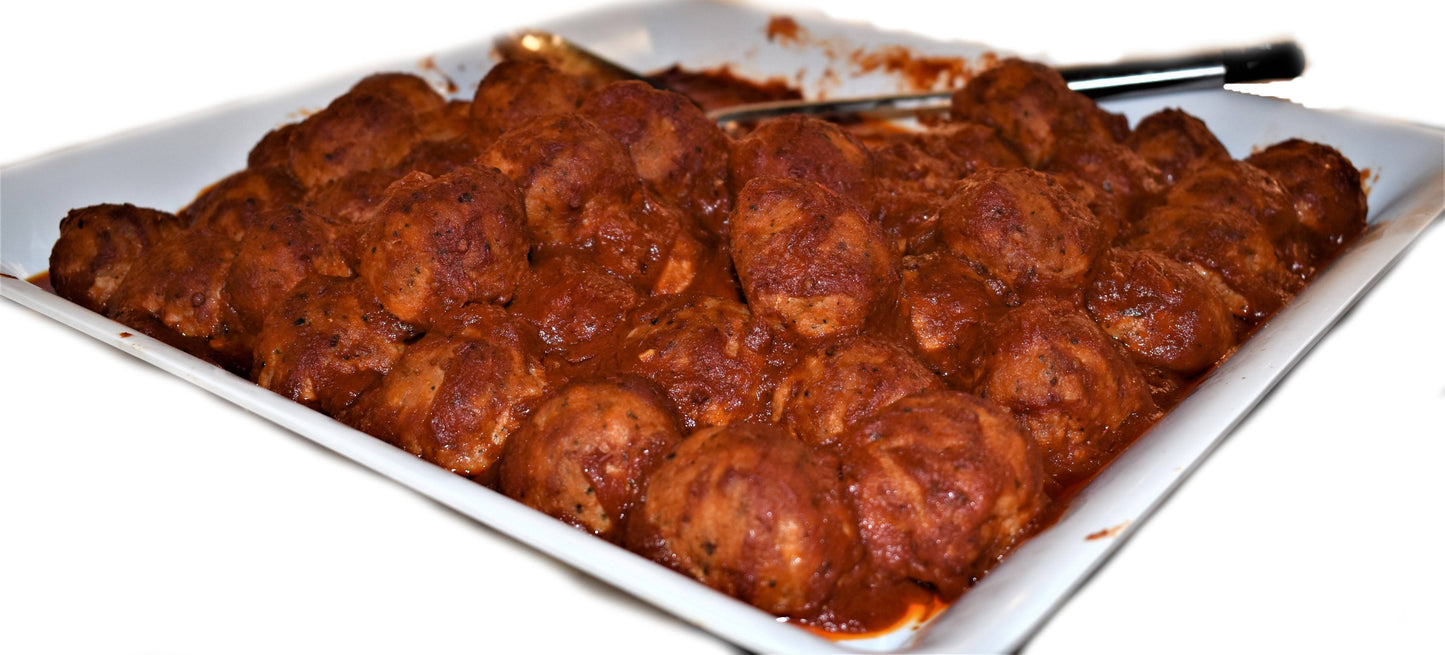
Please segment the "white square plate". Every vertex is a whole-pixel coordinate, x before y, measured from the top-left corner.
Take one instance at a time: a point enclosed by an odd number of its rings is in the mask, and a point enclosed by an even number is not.
[[[1377,176],[1370,186],[1371,227],[1363,239],[1201,385],[1197,391],[1083,492],[1056,526],[1028,543],[924,631],[906,630],[868,642],[824,640],[543,516],[143,336],[122,336],[126,328],[25,284],[6,279],[0,285],[2,295],[188,380],[517,539],[741,646],[761,651],[934,650],[998,651],[1016,647],[1115,549],[1118,539],[1089,539],[1099,530],[1141,522],[1445,207],[1442,133],[1433,130],[1309,110],[1284,102],[1216,90],[1118,101],[1106,106],[1136,119],[1160,107],[1177,106],[1203,118],[1237,157],[1256,147],[1294,136],[1330,143]],[[206,184],[234,170],[259,135],[302,109],[320,107],[355,81],[345,78],[76,148],[5,169],[0,208],[0,271],[22,279],[44,270],[60,217],[73,206],[122,201],[168,209],[179,208]],[[784,48],[763,39],[768,13],[732,4],[670,3],[618,8],[543,25],[646,71],[677,62],[698,68],[733,62],[744,73],[793,77],[802,69],[805,88],[840,95],[891,90],[888,77],[835,78],[824,71],[846,72],[820,52]],[[983,48],[879,32],[863,25],[799,19],[812,35],[864,47],[898,42],[924,54],[977,55]],[[486,69],[488,43],[438,54],[423,75],[446,74],[466,96]]]

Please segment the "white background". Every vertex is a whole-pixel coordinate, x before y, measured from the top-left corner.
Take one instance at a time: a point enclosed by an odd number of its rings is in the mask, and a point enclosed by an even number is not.
[[[9,302],[0,306],[0,653],[623,652],[729,652],[734,649],[183,382]],[[1028,645],[1029,653],[1432,650],[1441,648],[1440,616],[1445,616],[1440,464],[1445,461],[1445,236],[1437,225],[1307,357],[1212,457]],[[236,4],[79,2],[9,3],[0,16],[0,164],[383,61],[413,58],[593,4],[541,0],[502,7],[443,0],[336,4],[262,0]],[[1439,125],[1441,9],[1414,2],[1314,3],[1285,7],[1256,2],[998,3],[939,12],[932,2],[826,2],[830,14],[933,36],[977,41],[1066,64],[1294,37],[1312,63],[1302,79],[1259,89],[1315,107],[1339,108]]]

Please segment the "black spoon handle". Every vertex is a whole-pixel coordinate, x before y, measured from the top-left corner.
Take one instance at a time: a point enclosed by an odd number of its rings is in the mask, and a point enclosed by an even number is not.
[[[1058,69],[1071,89],[1095,98],[1130,93],[1146,92],[1160,89],[1209,88],[1224,84],[1289,79],[1299,76],[1306,66],[1302,49],[1294,42],[1281,42],[1246,48],[1226,50],[1164,59],[1127,61],[1111,64],[1066,67]]]
[[[1072,90],[1096,98],[1125,94],[1136,94],[1197,88],[1216,88],[1226,83],[1254,82],[1295,78],[1304,71],[1305,60],[1302,50],[1294,42],[1281,42],[1261,46],[1158,59],[1134,60],[1109,64],[1075,66],[1058,69]],[[888,95],[821,101],[781,101],[725,107],[709,113],[710,117],[721,123],[758,119],[794,113],[817,114],[846,114],[883,109],[920,110],[946,108],[953,91],[936,92]]]

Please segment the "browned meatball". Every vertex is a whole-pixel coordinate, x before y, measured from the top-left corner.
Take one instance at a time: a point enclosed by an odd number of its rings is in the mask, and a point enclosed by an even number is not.
[[[816,183],[783,178],[756,178],[739,193],[730,239],[730,252],[749,305],[760,314],[778,320],[808,340],[856,334],[892,313],[899,288],[898,259],[877,223],[870,221],[853,203]]]
[[[447,174],[459,167],[471,164],[481,152],[469,137],[463,136],[454,138],[421,141],[414,146],[397,170],[408,172],[420,171],[436,177]]]
[[[878,170],[878,208],[881,225],[888,238],[906,250],[910,242],[917,241],[933,227],[942,200],[940,196],[958,179],[957,173],[949,163],[924,151],[915,135],[900,135],[871,145]]]
[[[1291,139],[1273,145],[1249,157],[1246,161],[1274,177],[1291,193],[1299,223],[1303,228],[1297,238],[1303,240],[1311,268],[1328,259],[1366,228],[1367,204],[1360,173],[1348,158],[1331,146],[1297,139]]]
[[[844,475],[870,561],[880,568],[933,585],[944,599],[956,598],[1028,532],[1032,521],[1046,507],[1041,456],[1036,445],[1007,411],[972,395],[951,391],[932,391],[906,396],[876,416],[855,426],[844,438],[850,446],[843,458]]]
[[[473,127],[482,144],[487,144],[509,131],[539,117],[572,112],[580,105],[585,93],[578,81],[537,60],[509,60],[496,64],[485,76],[478,87],[471,104],[471,115]]]
[[[884,227],[889,236],[906,243],[920,238],[936,216],[938,206],[955,182],[981,168],[1021,166],[1023,161],[990,127],[974,123],[957,122],[920,132],[886,132],[868,144],[874,154],[878,178],[879,208]]]
[[[965,262],[948,253],[936,252],[905,257],[903,261],[900,312],[907,324],[908,342],[923,361],[954,388],[971,388],[977,375],[978,363],[990,327],[1004,311],[1004,303],[991,285],[998,286],[997,282],[985,278]]]
[[[939,213],[938,239],[942,248],[975,263],[1019,293],[1064,292],[1081,289],[1107,245],[1107,234],[1091,211],[1051,175],[1023,168],[986,168],[959,182]]]
[[[599,223],[598,231],[601,236],[593,258],[608,270],[623,271],[635,268],[638,273],[632,277],[633,283],[657,295],[691,292],[730,298],[741,298],[735,278],[731,260],[724,248],[715,245],[715,237],[708,235],[679,209],[653,198],[652,191],[646,191],[641,207],[619,208],[615,225],[638,229],[646,238],[633,238],[614,229],[606,222]],[[612,253],[624,253],[638,249],[637,259],[618,260]],[[639,250],[644,244],[650,249],[645,253]],[[619,218],[630,212],[630,218]]]
[[[247,167],[257,169],[276,167],[289,172],[291,152],[290,147],[290,140],[299,124],[294,122],[281,125],[271,130],[260,139],[248,153],[247,162]]]
[[[575,113],[552,114],[527,124],[493,143],[479,158],[480,165],[495,167],[515,181],[525,192],[529,225],[534,241],[540,244],[572,244],[596,235],[583,233],[579,239],[574,226],[586,206],[596,204],[607,205],[634,200],[641,188],[640,179],[624,145],[591,121]]]
[[[943,381],[903,348],[878,338],[863,337],[822,344],[809,350],[781,382],[774,394],[772,410],[773,420],[790,428],[795,435],[811,445],[831,445],[836,443],[847,428],[878,413],[900,398],[919,391],[943,389]]]
[[[1263,226],[1285,265],[1299,276],[1307,275],[1310,257],[1299,236],[1303,229],[1294,207],[1294,199],[1288,190],[1270,174],[1244,161],[1236,160],[1210,160],[1197,165],[1172,186],[1164,199],[1167,204],[1178,207],[1191,207],[1213,212],[1238,212],[1253,218]]]
[[[639,374],[658,384],[671,400],[686,429],[769,417],[768,404],[783,366],[773,359],[778,337],[769,326],[755,318],[743,303],[709,296],[688,294],[655,297],[634,310],[617,346],[618,370]]]
[[[178,214],[186,224],[204,228],[237,241],[258,222],[265,212],[297,203],[302,199],[304,190],[294,178],[279,168],[248,168],[228,176],[205,190]]]
[[[1127,139],[1126,144],[1145,160],[1156,167],[1165,175],[1166,183],[1171,184],[1183,176],[1185,172],[1197,163],[1213,160],[1226,160],[1231,158],[1227,149],[1200,119],[1176,108],[1168,108],[1156,112],[1141,119]]]
[[[1117,350],[1113,342],[1084,311],[1067,302],[1041,298],[1009,311],[995,326],[990,346],[982,362],[982,377],[977,389],[981,396],[1012,411],[1043,449],[1046,472],[1056,487],[1065,487],[1088,478],[1122,449],[1157,413],[1149,388],[1136,367]]]
[[[452,99],[437,109],[418,114],[422,142],[438,142],[465,143],[468,148],[478,152],[481,145],[475,137],[471,118],[472,104],[470,100]]]
[[[541,403],[505,444],[499,466],[498,487],[503,493],[543,512],[610,541],[621,542],[625,534],[625,526],[642,494],[642,484],[661,461],[683,438],[678,424],[665,399],[652,383],[633,375],[571,382]]]
[[[1252,217],[1233,210],[1164,205],[1147,213],[1138,226],[1140,233],[1128,242],[1130,247],[1155,250],[1190,266],[1203,275],[1220,293],[1233,313],[1251,325],[1276,312],[1303,286],[1303,278],[1291,272],[1277,254],[1275,245],[1262,225]]]
[[[467,166],[436,179],[423,173],[412,173],[392,185],[369,230],[369,246],[361,251],[358,273],[368,283],[388,310],[403,320],[424,328],[439,314],[464,303],[486,301],[503,303],[510,299],[528,263],[522,200],[516,186],[499,172]]]
[[[443,96],[425,79],[415,74],[402,72],[383,72],[369,75],[358,82],[349,90],[349,94],[382,97],[395,101],[409,109],[413,114],[422,115],[442,110],[448,103],[447,99]]]
[[[1132,358],[1141,364],[1160,367],[1185,375],[1197,373],[1222,358],[1236,343],[1236,323],[1225,300],[1207,280],[1193,269],[1156,252],[1117,248],[1101,262],[1100,271],[1086,293],[1086,307],[1102,329],[1127,347]]]
[[[659,195],[683,209],[712,234],[726,236],[731,203],[728,185],[729,140],[715,122],[708,119],[698,106],[681,94],[658,90],[638,80],[610,84],[588,95],[578,111],[626,146],[639,174]]]
[[[403,353],[405,340],[414,335],[414,329],[386,311],[361,279],[312,276],[298,283],[267,318],[256,340],[252,378],[257,384],[303,404],[334,416],[353,403],[360,394],[376,384]]]
[[[965,121],[954,121],[923,132],[918,142],[924,152],[950,164],[958,174],[959,178],[966,177],[983,168],[1024,166],[1024,162],[1017,150],[1001,137],[995,129],[987,125]]]
[[[1050,172],[1073,176],[1093,187],[1093,200],[1087,203],[1111,242],[1128,226],[1138,220],[1147,209],[1158,203],[1166,187],[1166,180],[1162,172],[1121,143],[1095,135],[1091,137],[1068,136],[1058,140],[1055,152],[1046,169]]]
[[[102,312],[107,302],[133,266],[152,245],[168,239],[181,231],[180,219],[168,213],[127,204],[102,204],[71,210],[59,224],[60,235],[51,252],[49,260],[50,281],[57,294],[97,313]]]
[[[517,430],[533,404],[546,390],[550,381],[540,362],[538,349],[528,330],[499,307],[479,302],[458,308],[438,319],[436,327],[408,347],[376,387],[366,392],[346,414],[346,422],[386,440],[423,459],[488,485],[495,481],[495,465],[509,436]]]
[[[201,228],[190,228],[146,249],[143,257],[135,263],[107,302],[105,315],[194,355],[220,365],[237,374],[245,375],[250,364],[251,334],[243,329],[240,319],[221,293],[236,253],[234,243],[226,236]]]
[[[641,297],[630,284],[596,267],[590,267],[575,258],[563,256],[540,258],[521,280],[514,300],[509,307],[511,312],[529,323],[539,334],[545,352],[570,364],[578,364],[596,357],[609,341],[603,338],[614,333],[624,322],[629,311],[641,302]]]
[[[368,232],[371,225],[378,217],[377,210],[385,199],[389,188],[398,179],[392,171],[375,170],[353,173],[315,189],[310,189],[303,201],[303,206],[322,219],[328,238],[352,270],[358,269],[362,251],[370,247]]]
[[[323,216],[331,223],[339,225],[362,225],[372,221],[376,209],[386,197],[386,191],[399,177],[392,172],[385,170],[372,170],[353,173],[318,187],[308,190],[303,203],[310,209]]]
[[[1046,164],[1054,154],[1057,140],[1064,135],[1088,134],[1121,141],[1128,135],[1127,119],[1102,110],[1091,99],[1070,90],[1058,72],[1047,66],[1010,57],[977,76],[952,95],[952,118],[984,124],[997,129],[1000,135],[1017,147],[1028,166],[1035,167]]]
[[[820,184],[857,205],[871,221],[876,211],[877,186],[873,154],[856,137],[832,123],[803,115],[791,115],[765,121],[749,134],[733,143],[730,168],[732,189],[738,193],[754,178],[780,178]],[[740,202],[735,204],[740,210],[746,206]]]
[[[382,79],[380,84],[364,81],[331,102],[327,107],[304,120],[292,131],[288,140],[290,171],[308,188],[314,188],[358,171],[395,168],[406,156],[421,135],[414,97],[404,90],[399,91]]]
[[[660,209],[638,210],[644,199],[643,187],[625,147],[609,134],[578,114],[559,114],[536,120],[505,134],[477,159],[480,166],[494,166],[517,183],[524,193],[528,232],[534,247],[541,249],[570,249],[593,258],[614,274],[645,287],[650,284],[659,255],[669,245],[678,228],[657,229],[648,222],[668,223]]]
[[[353,273],[329,237],[325,219],[303,208],[283,207],[269,212],[261,217],[258,225],[247,231],[237,244],[235,260],[229,268],[222,291],[224,299],[236,311],[243,329],[257,334],[271,311],[298,282],[313,274],[347,278]]]
[[[853,568],[862,558],[856,520],[844,496],[837,459],[829,453],[813,451],[775,426],[738,424],[702,430],[685,439],[648,478],[643,501],[630,522],[627,543],[632,550],[773,614],[805,618],[820,609],[832,594],[841,575]]]

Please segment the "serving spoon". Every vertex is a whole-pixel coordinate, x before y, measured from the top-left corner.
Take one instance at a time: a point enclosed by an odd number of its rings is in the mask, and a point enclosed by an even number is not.
[[[1161,58],[1127,60],[1115,63],[1057,67],[1070,89],[1094,98],[1126,94],[1141,94],[1199,88],[1217,88],[1225,84],[1291,79],[1300,75],[1306,66],[1302,49],[1292,40],[1256,46]],[[708,117],[722,124],[792,114],[847,114],[881,110],[902,111],[922,111],[948,109],[953,90],[883,95],[827,100],[789,100],[742,104],[708,111]],[[588,76],[606,81],[639,80],[665,90],[665,86],[592,52],[556,34],[539,30],[524,30],[498,37],[493,44],[498,53],[509,59],[541,58],[565,73]]]

